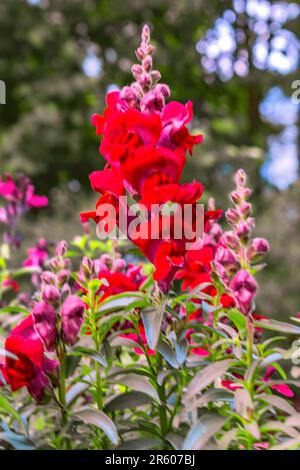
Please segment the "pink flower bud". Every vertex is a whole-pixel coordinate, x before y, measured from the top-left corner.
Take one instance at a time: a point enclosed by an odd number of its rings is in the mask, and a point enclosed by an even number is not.
[[[118,259],[116,259],[113,264],[113,272],[120,272],[124,271],[126,267],[126,261],[120,258]]]
[[[128,102],[132,102],[131,101],[135,103],[137,101],[137,97],[136,94],[132,88],[128,86],[125,86],[121,91],[120,95],[122,99],[123,99]]]
[[[100,256],[100,261],[105,265],[107,269],[111,269],[113,265],[113,259],[110,255],[106,254],[104,254]]]
[[[230,224],[234,225],[238,223],[240,219],[240,215],[238,211],[235,209],[231,208],[227,210],[225,214],[227,220]]]
[[[231,291],[243,314],[246,315],[250,313],[252,309],[254,300],[258,287],[257,283],[255,279],[248,271],[244,270],[240,270],[234,277],[231,282],[230,287]]]
[[[43,286],[42,284],[42,299],[46,302],[48,302],[55,306],[59,304],[61,297],[60,293],[58,289],[58,288],[53,285],[48,284],[44,284]]]
[[[246,182],[247,177],[245,171],[243,169],[239,169],[236,173],[235,175],[235,179],[237,187],[244,187]]]
[[[239,239],[236,234],[232,231],[225,231],[221,238],[221,243],[230,248],[236,251],[238,251],[240,248],[240,243]]]
[[[155,89],[149,91],[143,98],[141,102],[141,111],[145,113],[162,112],[163,109],[165,104],[164,99],[161,93]]]
[[[251,215],[252,211],[252,205],[249,203],[243,200],[241,203],[239,210],[244,218],[250,217],[248,216]]]
[[[146,56],[147,55],[145,50],[143,49],[145,48],[139,47],[138,47],[135,52],[137,57],[141,62]]]
[[[233,203],[237,205],[239,205],[240,204],[242,199],[241,198],[240,193],[237,191],[233,191],[230,195],[230,197]]]
[[[155,50],[155,46],[151,44],[148,44],[145,49],[146,50],[146,54],[148,55],[152,55]]]
[[[252,261],[257,261],[263,257],[269,250],[270,248],[269,244],[267,240],[263,238],[254,238],[251,243],[250,247],[248,248],[247,253],[248,258]]]
[[[151,56],[148,56],[143,60],[142,65],[143,69],[147,72],[149,72],[152,68],[153,63],[152,58]]]
[[[61,240],[56,246],[55,252],[57,257],[63,257],[65,254],[68,248],[68,245],[66,241],[65,240]]]
[[[84,257],[82,260],[80,268],[84,275],[88,278],[94,273],[94,264],[92,260],[89,257],[85,256]]]
[[[137,99],[141,99],[143,95],[143,91],[141,87],[138,83],[134,82],[135,83],[132,83],[130,88],[132,89],[137,97]]]
[[[151,83],[151,78],[150,74],[146,73],[142,73],[138,78],[138,81],[139,85],[143,88],[149,87]]]
[[[154,70],[150,72],[150,76],[153,84],[157,83],[161,78],[161,75],[159,71],[155,70]]]
[[[65,301],[62,307],[61,313],[62,321],[62,334],[64,342],[69,345],[73,345],[76,343],[83,321],[83,316],[85,308],[84,302],[78,297],[74,295],[70,295]]]
[[[150,40],[150,29],[148,25],[146,23],[143,27],[141,35],[142,42],[148,44]]]
[[[62,286],[61,291],[61,300],[63,301],[71,294],[71,290],[70,286],[66,283]]]
[[[62,265],[61,267],[61,261],[55,257],[50,259],[49,264],[50,268],[55,272],[56,272],[60,269],[61,269]]]
[[[236,258],[234,254],[231,250],[227,249],[226,249],[221,246],[217,249],[215,257],[215,260],[219,263],[228,271],[233,272],[238,270],[239,268],[239,263]]]
[[[246,221],[241,221],[237,224],[236,229],[236,233],[241,240],[242,240],[246,239],[249,235],[251,231],[251,229],[249,225]]]
[[[55,284],[56,280],[56,276],[53,272],[49,271],[44,271],[41,275],[41,280],[46,284]]]
[[[69,271],[64,269],[64,270],[59,271],[57,275],[57,278],[59,286],[61,286],[68,281],[69,277],[70,277],[70,273]]]
[[[57,340],[58,335],[56,323],[57,315],[55,310],[52,305],[44,301],[39,302],[34,304],[32,313],[36,332],[39,336],[44,344],[47,350],[52,350],[54,347]]]
[[[157,90],[166,98],[168,98],[170,96],[171,92],[169,86],[165,84],[158,84],[156,87]],[[159,81],[156,79],[155,80],[153,76],[151,77],[154,82],[155,82]]]
[[[131,69],[131,71],[135,79],[137,79],[144,71],[142,66],[138,64],[134,64]]]
[[[214,265],[216,272],[218,275],[222,283],[226,286],[228,286],[229,283],[229,279],[228,274],[224,266],[216,261],[214,261]]]

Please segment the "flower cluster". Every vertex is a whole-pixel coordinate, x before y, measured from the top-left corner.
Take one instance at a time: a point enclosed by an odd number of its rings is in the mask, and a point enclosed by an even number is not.
[[[67,247],[67,243],[63,241],[57,244],[55,257],[51,259],[49,263],[51,270],[41,273],[41,285],[40,300],[33,302],[32,313],[20,323],[17,327],[12,330],[5,343],[5,348],[7,352],[5,364],[1,366],[0,370],[4,379],[4,383],[8,383],[13,391],[25,386],[36,400],[42,402],[49,394],[50,387],[49,376],[52,377],[54,372],[58,367],[58,360],[50,359],[46,354],[53,353],[59,358],[64,354],[65,345],[73,345],[77,342],[80,329],[82,325],[85,306],[84,302],[77,296],[71,294],[71,289],[68,282],[70,277],[70,260],[64,257]]]
[[[224,232],[221,238],[221,242],[220,246],[217,250],[215,258],[215,267],[218,274],[225,287],[236,301],[243,314],[248,315],[254,311],[254,301],[258,286],[253,274],[254,271],[260,268],[257,264],[269,250],[269,245],[266,239],[260,238],[250,238],[254,227],[254,220],[252,216],[252,207],[248,200],[251,194],[251,189],[246,186],[246,175],[244,170],[239,169],[235,175],[236,189],[231,194],[231,199],[235,207],[229,209],[226,213],[226,218],[231,227],[231,230]]]
[[[4,223],[7,227],[7,230],[4,235],[4,242],[10,245],[18,247],[20,243],[20,237],[15,232],[17,222],[18,218],[32,208],[40,208],[48,206],[48,200],[46,196],[42,196],[35,194],[35,189],[29,178],[23,175],[19,175],[14,179],[11,175],[7,174],[4,180],[0,176],[0,195],[6,201],[6,205],[4,207],[0,207],[0,222]]]
[[[156,227],[155,236],[137,237],[132,240],[155,267],[154,277],[163,291],[167,291],[177,272],[184,264],[185,256],[187,252],[186,243],[188,237],[174,238],[175,225],[179,223],[175,216],[171,217],[172,234],[169,238],[164,235],[164,216],[153,212],[152,206],[172,202],[181,207],[186,203],[194,206],[188,229],[192,232],[197,216],[195,206],[203,192],[203,185],[198,181],[181,185],[180,180],[186,161],[186,151],[192,154],[193,146],[202,141],[202,135],[192,136],[187,127],[193,116],[191,101],[184,105],[174,100],[165,105],[164,97],[168,95],[166,86],[156,84],[157,71],[151,72],[153,47],[149,43],[149,29],[146,25],[143,29],[141,46],[137,50],[137,55],[143,64],[133,66],[133,74],[137,81],[129,87],[125,87],[121,92],[112,92],[107,94],[107,107],[102,115],[93,115],[92,122],[95,126],[97,135],[102,135],[100,151],[108,163],[103,171],[96,171],[90,174],[90,179],[93,190],[101,194],[96,206],[97,210],[81,214],[82,222],[92,218],[97,222],[101,222],[98,210],[105,203],[113,204],[117,210],[119,198],[128,192],[141,207],[150,209],[147,213],[146,220],[140,222],[139,233],[150,233],[150,225]],[[211,211],[205,215],[205,227],[208,228],[209,219],[220,218],[220,211]],[[189,242],[197,240],[189,239]]]
[[[36,330],[48,351],[59,347],[61,340],[64,344],[73,345],[76,343],[81,326],[83,322],[83,316],[85,308],[84,302],[77,296],[71,294],[71,289],[68,282],[70,277],[70,259],[63,257],[67,249],[67,243],[63,241],[57,244],[55,257],[51,259],[49,263],[52,271],[44,271],[41,276],[42,283],[41,290],[41,300],[35,303],[32,312]]]

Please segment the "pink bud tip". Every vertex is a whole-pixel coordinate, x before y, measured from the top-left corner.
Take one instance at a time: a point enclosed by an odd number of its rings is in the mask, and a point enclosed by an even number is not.
[[[62,257],[63,256],[64,256],[68,248],[68,245],[66,241],[65,240],[61,240],[56,246],[56,251],[55,249],[56,256]]]
[[[150,39],[150,29],[148,25],[146,24],[145,24],[142,29],[141,38],[144,43],[149,43]]]
[[[247,177],[245,171],[243,169],[239,169],[236,173],[235,175],[235,179],[237,187],[244,187],[246,182]]]

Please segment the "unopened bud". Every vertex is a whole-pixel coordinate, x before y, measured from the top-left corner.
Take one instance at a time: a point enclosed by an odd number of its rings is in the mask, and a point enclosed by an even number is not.
[[[269,244],[267,240],[263,238],[254,238],[251,243],[250,247],[248,248],[247,253],[248,258],[252,261],[258,261],[268,252],[270,248]]]
[[[165,84],[158,84],[156,87],[164,97],[167,98],[170,96],[171,92],[169,86]],[[158,80],[151,76],[152,80],[152,81],[157,82],[159,79]],[[158,71],[159,75],[161,74]]]
[[[148,44],[150,40],[150,29],[148,25],[146,23],[143,27],[141,35],[142,42]]]
[[[33,309],[32,313],[34,322],[35,329],[37,333],[48,350],[52,350],[56,342],[58,335],[56,324],[56,319],[57,317],[56,312],[52,305],[44,301],[40,301],[42,302],[35,303]]]
[[[152,58],[151,56],[148,56],[143,60],[142,65],[143,69],[147,72],[149,72],[152,68],[153,63]]]
[[[159,71],[155,70],[154,70],[150,72],[150,76],[153,84],[157,83],[161,79],[161,75]]]
[[[44,284],[43,286],[42,284],[42,299],[46,302],[48,302],[55,306],[59,304],[61,297],[60,293],[57,287],[53,286],[55,285]]]
[[[225,214],[227,220],[230,224],[234,225],[238,223],[240,219],[240,215],[238,211],[235,209],[231,208],[227,210]]]
[[[235,181],[238,188],[240,187],[244,187],[246,182],[247,177],[245,171],[242,169],[240,169],[236,172],[235,177]]]
[[[151,82],[151,78],[150,74],[146,73],[142,73],[138,78],[138,82],[139,84],[142,88],[146,88],[150,86]]]
[[[64,269],[64,270],[59,271],[57,275],[57,278],[59,286],[61,286],[67,282],[70,276],[70,272],[69,271]]]
[[[215,258],[217,262],[221,264],[225,269],[231,272],[237,271],[239,268],[239,263],[236,258],[234,254],[231,250],[227,249],[226,249],[221,246],[217,249]]]
[[[41,275],[41,280],[46,284],[55,284],[56,280],[56,276],[53,272],[49,271],[44,271]]]
[[[61,240],[56,246],[55,252],[57,257],[63,257],[65,254],[68,248],[68,245],[66,241],[65,240]]]
[[[116,259],[113,264],[113,271],[115,272],[119,272],[124,271],[124,270],[126,267],[126,261],[120,258],[118,259]]]
[[[239,239],[236,234],[232,231],[228,231],[224,232],[221,238],[221,243],[223,244],[229,248],[235,250],[233,251],[238,251],[240,248],[240,243]]]

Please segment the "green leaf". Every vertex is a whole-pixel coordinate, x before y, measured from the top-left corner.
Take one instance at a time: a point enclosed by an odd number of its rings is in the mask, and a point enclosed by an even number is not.
[[[253,405],[251,397],[248,390],[244,389],[237,389],[234,394],[235,396],[235,408],[237,413],[243,418],[247,420],[250,420],[252,416],[251,417],[253,410]]]
[[[7,306],[0,309],[0,314],[3,313],[8,313],[12,314],[23,313],[29,314],[30,313],[25,307],[15,306]]]
[[[105,409],[106,412],[129,409],[149,404],[152,402],[152,398],[148,395],[142,392],[136,391],[132,391],[130,392],[126,392],[113,398],[110,402],[106,404]]]
[[[5,411],[19,422],[19,423],[26,431],[22,418],[13,405],[9,402],[7,398],[2,395],[0,397],[0,409],[4,410]]]
[[[153,387],[145,376],[141,376],[133,373],[130,373],[123,376],[118,377],[116,383],[122,384],[136,391],[142,392],[150,396],[155,400],[159,402],[160,401],[157,393],[154,387]]]
[[[255,320],[254,325],[262,328],[274,331],[283,332],[289,334],[300,335],[300,327],[284,322],[279,321],[275,320],[259,320],[261,321],[256,321]]]
[[[150,438],[139,438],[141,439],[136,439],[130,440],[121,444],[118,448],[118,450],[150,450],[156,447],[162,448],[160,447],[164,444],[161,440]]]
[[[225,389],[211,389],[206,392],[199,398],[197,400],[193,400],[190,404],[188,404],[186,409],[189,411],[195,409],[212,402],[229,402],[233,403],[233,392],[229,391]]]
[[[164,300],[161,305],[156,309],[150,309],[142,311],[142,319],[145,330],[145,333],[148,344],[151,349],[155,349],[159,339],[161,328],[163,317],[165,311],[166,303]]]
[[[170,365],[176,369],[180,368],[179,367],[179,363],[178,365],[175,349],[174,351],[167,342],[161,339],[160,339],[158,343],[157,348],[158,351]]]
[[[235,309],[233,309],[228,312],[227,313],[228,318],[232,321],[240,333],[243,333],[243,338],[246,328],[246,318],[242,313]]]
[[[215,435],[222,428],[225,423],[227,419],[223,417],[216,415],[208,415],[200,418],[200,420],[192,427],[187,436],[182,446],[182,450],[199,450],[203,449],[211,437]]]
[[[231,359],[227,359],[221,361],[215,362],[210,364],[197,373],[190,383],[187,389],[185,396],[185,400],[189,400],[191,398],[196,394],[201,392],[205,388],[218,378],[222,376],[235,361]]]
[[[290,415],[292,415],[296,413],[295,409],[290,405],[288,401],[282,398],[275,395],[274,395],[260,394],[262,395],[257,395],[256,398],[265,401],[274,407]]]
[[[97,313],[103,315],[112,312],[120,310],[128,310],[135,307],[136,302],[139,302],[139,306],[145,306],[148,304],[148,300],[144,294],[140,292],[125,292],[127,293],[116,294],[118,295],[111,296],[103,301],[98,308]]]
[[[89,384],[82,382],[77,382],[77,383],[70,387],[67,392],[66,395],[66,401],[69,406],[75,399],[77,397],[82,393],[87,390],[90,386]]]
[[[81,420],[88,425],[93,425],[101,429],[107,436],[113,444],[117,445],[119,441],[119,437],[115,426],[111,419],[104,413],[100,411],[95,408],[87,408],[75,414],[76,417]]]
[[[89,357],[100,364],[104,367],[107,367],[107,362],[105,356],[100,352],[94,349],[86,347],[81,346],[77,346],[72,352],[71,355],[74,355],[85,356]]]

